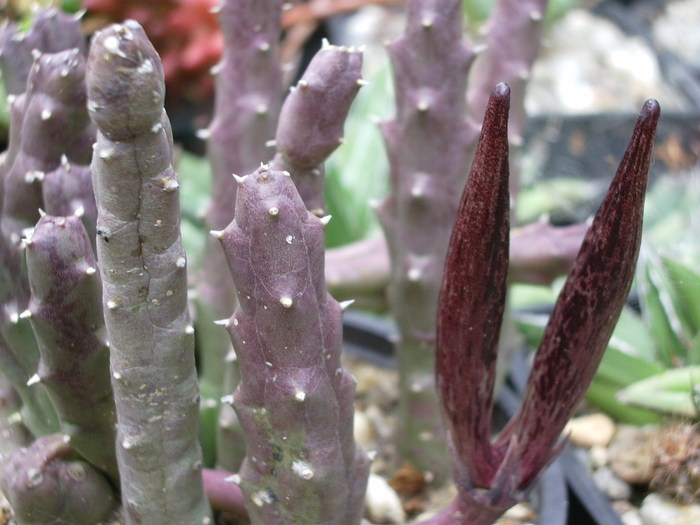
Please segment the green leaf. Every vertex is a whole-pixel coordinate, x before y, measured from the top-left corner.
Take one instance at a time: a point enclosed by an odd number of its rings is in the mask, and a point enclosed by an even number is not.
[[[685,173],[677,173],[659,178],[648,193],[645,208],[645,235],[647,242],[657,250],[672,255],[675,259],[695,267],[700,259],[700,243],[696,232],[697,226],[700,222],[700,170],[691,170]]]
[[[71,13],[75,13],[79,11],[82,7],[82,0],[61,0],[60,5],[63,11]]]
[[[662,261],[665,268],[676,291],[676,300],[678,304],[678,308],[683,312],[684,321],[689,332],[696,335],[700,330],[700,275],[687,266],[672,258],[668,257],[662,257]]]
[[[180,176],[181,200],[181,230],[184,248],[187,254],[189,269],[197,269],[201,263],[208,234],[204,225],[203,217],[210,200],[211,180],[211,169],[208,160],[185,151],[180,151],[177,157],[177,170]]]
[[[652,376],[661,372],[664,369],[655,364],[638,357],[630,355],[623,351],[611,341],[603,357],[596,376],[607,381],[611,384],[617,386],[618,389],[629,385],[633,383]]]
[[[680,366],[688,363],[688,346],[683,344],[683,340],[689,342],[690,338],[685,329],[678,312],[673,284],[658,256],[646,246],[640,256],[640,260],[638,285],[643,314],[657,348],[658,359],[668,367]]]
[[[601,410],[619,422],[624,423],[638,425],[657,424],[661,423],[663,419],[661,415],[651,410],[630,405],[620,402],[617,398],[618,388],[603,381],[596,378],[590,386],[586,395],[586,401],[591,405]]]
[[[515,213],[518,224],[526,224],[539,220],[544,214],[550,217],[555,224],[560,220],[571,220],[572,217],[577,218],[581,208],[589,205],[592,200],[599,199],[599,187],[597,183],[583,178],[554,178],[539,181],[534,185],[523,187],[518,196]]]
[[[698,408],[696,404],[696,400],[700,383],[700,366],[689,366],[666,371],[631,385],[618,393],[618,399],[623,402],[675,415],[694,418],[698,418]]]
[[[609,346],[616,348],[621,352],[628,355],[640,358],[651,363],[656,363],[656,349],[648,328],[643,318],[630,307],[625,307],[621,314],[610,341]]]

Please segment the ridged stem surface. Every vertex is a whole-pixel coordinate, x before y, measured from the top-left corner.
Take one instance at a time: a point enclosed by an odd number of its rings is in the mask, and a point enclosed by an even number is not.
[[[218,230],[225,228],[234,217],[237,186],[231,174],[251,173],[260,163],[269,161],[275,151],[266,144],[274,138],[282,97],[282,74],[278,53],[281,28],[282,0],[220,0],[218,19],[224,41],[223,55],[214,70],[216,91],[213,121],[207,131],[208,138],[207,153],[211,163],[213,182],[212,201],[205,218],[208,228]],[[234,391],[239,381],[239,374],[230,340],[224,329],[213,322],[231,317],[236,305],[235,291],[224,255],[215,241],[211,238],[207,243],[207,257],[197,282],[197,329],[202,372],[202,394],[218,404],[220,396]],[[239,424],[232,408],[226,404],[220,406],[220,417],[217,432],[217,462],[220,467],[234,471],[239,468],[245,452]]]
[[[115,412],[109,370],[109,349],[107,345],[102,312],[102,297],[100,279],[90,241],[80,218],[75,216],[59,217],[45,215],[39,220],[27,245],[26,252],[31,297],[28,309],[22,315],[29,318],[38,343],[41,356],[36,379],[47,388],[58,413],[62,430],[72,447],[93,465],[108,475],[116,487],[119,479],[115,450]]]
[[[40,9],[32,15],[32,25],[27,32],[21,32],[16,24],[9,22],[3,30],[3,34],[0,38],[0,67],[6,94],[17,95],[25,91],[30,70],[34,60],[32,51],[37,50],[43,53],[54,53],[68,49],[77,48],[83,53],[85,49],[85,40],[82,33],[79,19],[56,8],[52,7]]]
[[[363,83],[361,77],[362,53],[355,49],[325,44],[317,53],[309,64],[303,76],[287,97],[282,108],[275,138],[277,153],[270,165],[272,169],[289,172],[307,208],[318,217],[325,215],[324,182],[324,168],[323,163],[342,142],[344,123],[356,94]]]
[[[22,375],[24,384],[36,371],[39,354],[28,320],[18,316],[26,309],[29,294],[21,240],[39,219],[39,210],[43,205],[41,183],[46,174],[60,166],[62,157],[76,148],[81,152],[74,155],[80,161],[88,160],[82,144],[91,133],[87,111],[84,79],[85,61],[79,50],[75,49],[53,53],[36,54],[27,79],[27,91],[13,98],[11,108],[11,126],[8,149],[0,174],[3,201],[0,222],[3,237],[0,247],[0,256],[4,269],[11,277],[0,293],[1,306],[0,327],[6,344],[4,349],[14,355],[3,356],[12,372],[13,384],[27,404],[27,425],[40,434],[57,430],[52,407],[46,401],[42,385],[34,385],[28,390],[18,383]]]
[[[246,505],[253,525],[296,524],[359,524],[369,465],[367,455],[354,443],[353,429],[355,379],[341,366],[342,314],[341,305],[327,294],[324,278],[324,222],[306,209],[289,175],[264,167],[239,181],[236,218],[223,232],[214,232],[222,241],[238,293],[240,306],[229,322],[229,332],[239,356],[242,379],[232,401],[246,435],[247,455],[240,472],[241,486],[246,497]]]
[[[211,522],[209,506],[204,496],[201,477],[202,459],[198,439],[199,396],[194,358],[194,333],[187,308],[186,260],[180,237],[179,180],[171,165],[172,135],[163,107],[165,90],[161,62],[141,27],[134,21],[112,26],[95,35],[88,63],[87,84],[91,117],[99,130],[92,166],[98,213],[98,257],[103,285],[103,308],[110,347],[112,379],[118,421],[117,452],[125,517],[128,525],[158,523],[190,525]]]

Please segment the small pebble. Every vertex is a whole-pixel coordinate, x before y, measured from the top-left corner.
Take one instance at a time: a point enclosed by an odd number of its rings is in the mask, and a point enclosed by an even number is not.
[[[357,444],[367,451],[376,448],[376,437],[372,423],[368,416],[363,412],[359,410],[355,410],[354,417],[354,438]]]
[[[658,431],[658,427],[639,427],[628,425],[621,425],[610,444],[608,451],[612,470],[621,479],[632,484],[648,484],[653,476],[653,452]]]
[[[588,448],[595,446],[607,446],[615,433],[615,424],[609,416],[598,413],[579,417],[571,420],[567,425],[564,432],[568,432],[573,443],[581,447]]]
[[[375,474],[370,474],[368,481],[367,490],[365,497],[365,507],[367,516],[372,522],[386,524],[401,524],[405,523],[405,514],[400,500],[396,492],[392,489],[384,478]]]
[[[658,494],[654,493],[647,496],[642,503],[640,514],[643,525],[696,525],[700,523],[700,505],[697,504],[689,505],[678,504]]]
[[[597,445],[592,447],[589,452],[589,457],[590,463],[593,468],[599,468],[604,466],[608,464],[609,458],[608,450],[606,446],[601,446]]]
[[[601,491],[605,494],[612,500],[625,500],[631,497],[632,490],[629,484],[617,477],[609,467],[604,467],[595,471],[592,476],[594,481]]]

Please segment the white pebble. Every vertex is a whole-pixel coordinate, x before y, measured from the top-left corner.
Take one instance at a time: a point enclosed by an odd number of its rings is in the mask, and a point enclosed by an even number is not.
[[[405,523],[405,514],[400,500],[397,494],[389,485],[385,479],[375,474],[370,474],[368,481],[367,490],[365,497],[365,508],[369,519],[375,523],[396,524],[401,524]]]

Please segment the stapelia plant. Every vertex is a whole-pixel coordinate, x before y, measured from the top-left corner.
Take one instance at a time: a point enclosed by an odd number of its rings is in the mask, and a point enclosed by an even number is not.
[[[242,380],[229,397],[243,428],[247,453],[237,476],[203,470],[197,424],[200,401],[194,359],[194,331],[187,308],[187,263],[179,235],[179,182],[171,165],[172,136],[163,108],[164,89],[161,63],[138,23],[129,22],[106,29],[94,38],[87,67],[87,106],[97,132],[89,179],[83,170],[93,129],[85,117],[84,63],[78,50],[37,56],[26,92],[15,99],[10,147],[1,173],[0,364],[15,391],[2,385],[1,397],[14,407],[21,398],[23,430],[3,419],[2,434],[15,436],[0,469],[0,480],[23,525],[61,520],[83,524],[103,520],[117,499],[123,503],[125,523],[208,523],[212,519],[207,499],[248,517],[253,524],[359,524],[369,465],[367,456],[352,440],[354,382],[340,364],[342,306],[325,289],[323,248],[325,219],[314,214],[323,207],[317,176],[324,158],[339,144],[340,124],[359,85],[360,56],[353,50],[326,46],[282,109],[271,165],[219,185],[236,198],[237,211],[217,209],[227,224],[214,232],[233,276],[240,307],[224,323],[239,357]],[[522,410],[493,441],[490,434],[497,339],[503,312],[509,248],[508,129],[509,88],[501,83],[491,96],[471,173],[460,205],[439,218],[453,228],[442,282],[436,251],[421,246],[398,247],[398,240],[411,240],[406,224],[414,211],[430,218],[451,190],[427,180],[430,169],[451,171],[456,158],[462,159],[468,127],[450,115],[444,97],[460,101],[459,86],[440,91],[444,84],[427,74],[430,84],[401,84],[398,119],[383,126],[389,149],[405,175],[385,207],[395,214],[383,217],[402,271],[394,284],[395,298],[436,296],[440,301],[424,307],[425,322],[414,310],[402,320],[422,323],[414,342],[422,349],[438,317],[436,382],[447,426],[458,493],[454,501],[427,524],[488,524],[524,497],[539,473],[556,455],[560,433],[591,380],[628,291],[638,251],[644,191],[659,108],[653,100],[646,104],[608,195],[589,230],[536,357]],[[436,52],[461,33],[452,25],[439,34],[458,1],[410,2],[410,37]],[[436,67],[437,77],[468,69],[469,53],[461,44]],[[408,60],[413,48],[404,39],[391,48],[400,72],[415,80],[415,64]],[[268,55],[263,24],[255,34],[238,33],[250,53]],[[273,107],[247,96],[246,118],[255,123]],[[455,137],[457,154],[439,159],[440,140],[428,147],[431,129],[447,143]],[[405,383],[420,395],[433,378],[423,370]],[[211,130],[220,154],[229,151],[215,132],[223,123]],[[96,231],[96,260],[85,231]],[[269,121],[256,137],[270,137]],[[101,501],[83,510],[79,502]],[[40,205],[53,210],[40,218]],[[419,432],[411,445],[426,441]],[[308,118],[318,108],[318,121]]]
[[[507,116],[509,89],[500,84],[491,96],[478,149],[461,203],[447,257],[438,317],[437,383],[442,399],[454,458],[455,474],[459,495],[451,511],[461,516],[445,523],[488,524],[521,498],[536,477],[556,456],[561,431],[579,404],[593,376],[629,292],[639,251],[645,190],[659,108],[655,101],[646,102],[627,150],[609,190],[587,234],[573,268],[558,299],[536,357],[520,411],[492,442],[490,432],[498,333],[503,312],[508,259],[509,204],[507,150]]]

